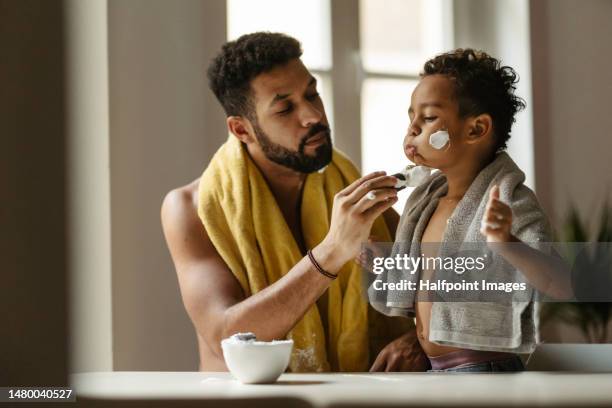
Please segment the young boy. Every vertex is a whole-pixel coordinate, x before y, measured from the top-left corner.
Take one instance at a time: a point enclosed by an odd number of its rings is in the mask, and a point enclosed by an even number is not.
[[[567,298],[571,296],[569,281],[560,271],[554,259],[532,247],[534,243],[551,241],[550,230],[546,217],[533,192],[523,184],[524,174],[504,151],[516,113],[526,105],[514,93],[518,79],[514,70],[483,52],[464,48],[437,56],[426,62],[418,85],[413,92],[409,112],[410,123],[403,147],[408,158],[417,165],[440,170],[427,177],[410,195],[401,218],[395,242],[404,244],[412,254],[416,245],[417,256],[436,257],[440,246],[449,243],[481,243],[521,273],[533,288],[556,298]],[[421,346],[429,358],[433,371],[520,371],[524,366],[516,354],[531,352],[537,342],[537,313],[532,299],[522,302],[442,302],[420,301],[419,292],[398,290],[376,293],[372,285],[369,290],[370,301],[376,309],[387,315],[415,317],[417,334]],[[424,280],[432,276],[434,269],[423,268],[416,274],[403,274],[400,278]]]

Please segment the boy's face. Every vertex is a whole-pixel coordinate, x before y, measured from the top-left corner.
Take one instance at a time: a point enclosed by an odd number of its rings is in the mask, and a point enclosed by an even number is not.
[[[299,59],[294,59],[283,65],[261,74],[251,81],[256,119],[252,124],[256,143],[268,159],[297,171],[306,173],[318,170],[328,164],[331,159],[332,146],[331,135],[323,103],[318,93],[316,80]]]
[[[410,123],[404,141],[404,151],[409,160],[418,165],[424,165],[434,168],[442,169],[451,166],[466,155],[471,156],[467,150],[469,145],[464,143],[465,137],[468,131],[466,120],[459,118],[459,106],[454,94],[454,85],[451,79],[444,75],[430,75],[422,78],[412,94],[409,115]],[[429,136],[439,130],[448,130],[450,141],[440,150],[436,149],[429,144]]]

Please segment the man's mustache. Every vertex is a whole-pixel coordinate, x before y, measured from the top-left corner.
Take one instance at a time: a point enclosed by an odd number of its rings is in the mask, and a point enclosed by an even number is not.
[[[307,143],[309,139],[321,132],[325,132],[328,136],[330,132],[330,131],[329,127],[323,124],[319,123],[314,125],[313,125],[302,139],[300,143],[300,147],[302,147]]]

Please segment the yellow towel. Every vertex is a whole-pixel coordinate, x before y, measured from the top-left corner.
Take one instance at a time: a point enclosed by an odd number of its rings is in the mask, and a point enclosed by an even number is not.
[[[265,180],[239,140],[231,135],[228,140],[217,152],[201,178],[200,185],[198,213],[213,244],[248,296],[256,293],[278,280],[292,268],[303,256]],[[363,294],[359,266],[352,261],[342,267],[338,279],[332,282],[328,290],[328,347],[318,307],[314,304],[286,337],[294,340],[294,347],[289,367],[292,372],[353,371],[367,371],[369,362],[368,325],[373,326],[373,322],[368,322],[368,305]],[[308,175],[304,185],[301,209],[303,236],[307,248],[312,248],[322,241],[328,231],[334,195],[360,176],[351,162],[337,151],[333,151],[332,161],[322,173],[316,172]],[[391,241],[391,236],[381,216],[374,224],[372,233],[382,240]]]

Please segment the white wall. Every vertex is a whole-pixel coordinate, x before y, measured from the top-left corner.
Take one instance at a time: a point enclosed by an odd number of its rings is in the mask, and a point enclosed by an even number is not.
[[[569,0],[533,1],[540,18],[534,22],[538,28],[534,40],[546,40],[545,47],[541,46],[533,51],[544,56],[534,69],[541,72],[540,83],[534,83],[534,91],[538,92],[547,108],[544,112],[547,134],[545,138],[550,156],[548,182],[551,186],[552,205],[557,223],[564,217],[570,205],[576,206],[584,217],[590,219],[592,227],[596,227],[596,222],[604,200],[612,203],[612,117],[610,99],[612,95],[612,2],[605,0],[589,0],[577,2]],[[536,120],[540,119],[536,111]]]
[[[165,193],[200,176],[214,151],[227,137],[223,113],[207,86],[205,71],[210,59],[225,40],[226,31],[225,2],[221,0],[208,1],[188,0],[177,2],[162,0],[109,0],[109,26],[110,130],[113,322],[114,370],[198,370],[198,357],[195,333],[181,302],[177,278],[162,233],[160,222],[160,206]]]
[[[111,265],[109,140],[107,24],[107,0],[66,0],[66,50],[68,109],[68,189],[70,252],[69,256],[71,287],[71,372],[100,371],[112,371]]]

